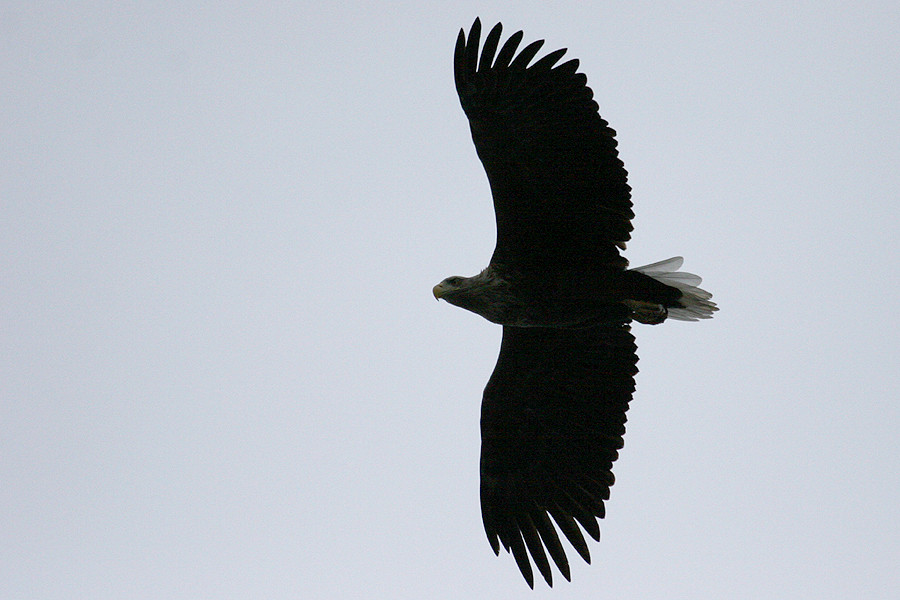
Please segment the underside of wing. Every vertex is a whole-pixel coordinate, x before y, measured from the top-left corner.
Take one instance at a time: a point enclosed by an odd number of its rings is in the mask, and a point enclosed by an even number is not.
[[[487,34],[480,52],[481,23],[476,19],[467,37],[461,29],[456,46],[454,66],[456,86],[464,111],[468,118],[475,146],[488,176],[494,200],[497,225],[497,244],[493,260],[504,263],[534,261],[597,262],[622,268],[628,264],[617,252],[630,237],[633,212],[626,172],[616,150],[615,133],[601,117],[585,76],[577,71],[577,59],[557,65],[566,50],[553,51],[529,66],[544,41],[534,42],[516,53],[523,36],[520,30],[500,45],[501,27],[499,23]]]
[[[623,443],[627,408],[633,393],[637,359],[635,342],[627,324],[577,329],[522,328],[504,327],[499,359],[484,393],[482,408],[481,504],[485,531],[496,554],[501,546],[512,553],[527,583],[533,587],[533,574],[529,556],[549,585],[553,584],[548,554],[566,579],[570,578],[569,564],[557,531],[561,532],[584,559],[590,563],[590,554],[581,529],[599,541],[598,519],[604,516],[604,504],[613,483],[612,466]]]

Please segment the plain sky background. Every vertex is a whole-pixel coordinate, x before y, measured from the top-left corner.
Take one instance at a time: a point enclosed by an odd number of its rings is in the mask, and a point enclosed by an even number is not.
[[[0,20],[0,599],[565,598],[621,599],[900,598],[900,370],[898,200],[900,193],[900,3],[890,2],[609,2],[283,3],[3,2]],[[635,232],[627,254],[634,266],[681,254],[722,308],[712,321],[636,327],[641,369],[606,519],[589,567],[570,550],[574,582],[529,591],[509,554],[495,559],[483,534],[478,501],[479,402],[499,349],[500,327],[432,298],[431,286],[450,274],[472,275],[486,265],[495,240],[489,191],[453,87],[451,64],[456,33],[480,15],[487,29],[497,21],[578,57],[606,117],[617,131],[635,198]]]

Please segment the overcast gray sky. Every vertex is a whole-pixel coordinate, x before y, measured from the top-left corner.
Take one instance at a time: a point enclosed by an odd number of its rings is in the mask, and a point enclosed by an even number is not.
[[[900,6],[897,2],[627,2],[277,3],[7,2],[0,9],[0,349],[0,599],[563,598],[896,598],[900,596],[899,298]],[[455,36],[477,16],[577,56],[619,143],[635,194],[635,231],[627,255],[635,266],[681,254],[722,308],[712,321],[636,327],[641,369],[601,541],[591,545],[592,567],[573,561],[573,582],[529,592],[510,556],[494,557],[483,534],[478,502],[479,402],[499,347],[500,327],[432,298],[430,287],[449,274],[471,275],[486,265],[495,240],[489,190],[453,88],[451,62]]]

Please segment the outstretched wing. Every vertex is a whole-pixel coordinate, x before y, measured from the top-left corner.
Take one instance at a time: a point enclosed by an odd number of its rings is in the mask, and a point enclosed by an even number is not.
[[[479,58],[481,23],[476,18],[467,38],[461,29],[455,48],[454,70],[456,86],[463,109],[468,118],[475,146],[488,176],[494,200],[497,226],[497,242],[493,262],[564,266],[585,261],[623,267],[628,264],[617,252],[631,236],[633,212],[626,172],[616,150],[615,133],[600,116],[585,75],[576,72],[579,63],[575,59],[556,66],[566,49],[556,50],[528,66],[544,42],[536,41],[515,54],[524,34],[516,31],[497,52],[502,28],[499,22],[487,35]]]
[[[633,392],[637,358],[635,342],[627,324],[579,329],[561,329],[504,327],[499,360],[484,392],[482,408],[481,502],[485,531],[495,554],[501,545],[512,553],[529,586],[534,586],[529,554],[548,584],[552,585],[551,570],[544,548],[567,580],[571,577],[567,558],[551,519],[585,561],[590,562],[589,550],[579,527],[599,541],[598,517],[604,517],[604,503],[614,480],[611,469],[623,444],[627,408]]]

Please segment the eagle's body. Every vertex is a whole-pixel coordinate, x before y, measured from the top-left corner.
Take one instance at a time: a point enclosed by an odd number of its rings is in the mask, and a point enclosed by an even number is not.
[[[549,585],[553,583],[547,553],[568,580],[569,565],[557,533],[557,527],[587,562],[590,556],[580,529],[599,540],[598,518],[603,516],[613,479],[611,468],[623,443],[625,414],[633,392],[637,358],[630,322],[658,324],[669,318],[692,320],[710,317],[716,308],[709,293],[697,287],[700,277],[679,271],[680,257],[631,270],[619,252],[630,237],[633,212],[627,174],[617,154],[614,132],[601,117],[576,59],[555,67],[565,50],[557,50],[529,65],[543,42],[532,43],[516,54],[523,32],[514,33],[500,48],[500,23],[489,32],[479,55],[481,27],[477,18],[467,36],[460,30],[453,62],[456,87],[493,194],[498,240],[489,266],[474,277],[449,277],[434,287],[434,295],[504,326],[499,359],[484,393],[482,409],[481,505],[486,533],[495,552],[503,545],[513,555],[530,586],[534,584],[529,555]]]
[[[568,269],[560,271],[525,271],[500,265],[493,264],[472,278],[449,278],[436,287],[435,294],[451,303],[476,313],[497,324],[519,327],[547,327],[570,328],[622,322],[634,318],[635,306],[645,307],[639,317],[649,309],[663,317],[669,307],[679,307],[680,291],[636,270],[597,267],[591,270]]]

